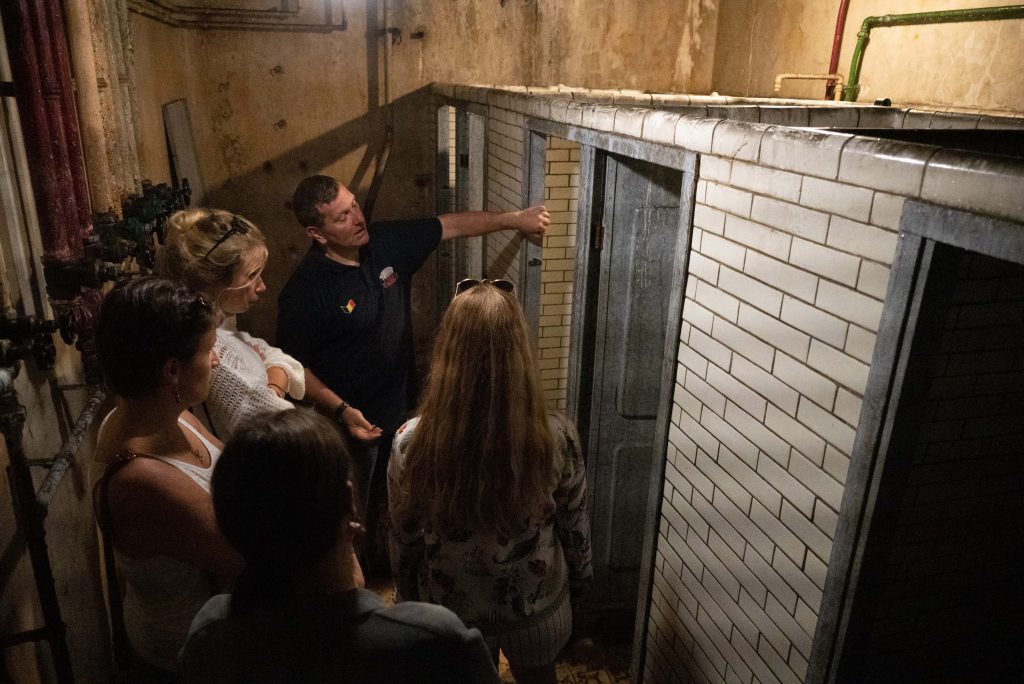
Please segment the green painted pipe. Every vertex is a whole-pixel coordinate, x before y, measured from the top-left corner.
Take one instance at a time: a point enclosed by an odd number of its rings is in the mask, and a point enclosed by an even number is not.
[[[865,51],[869,41],[869,35],[872,28],[914,25],[1019,19],[1024,18],[1024,5],[938,11],[876,16],[870,16],[865,18],[858,33],[858,40],[854,50],[847,85],[843,87],[841,99],[845,101],[856,101],[860,88],[859,79]]]

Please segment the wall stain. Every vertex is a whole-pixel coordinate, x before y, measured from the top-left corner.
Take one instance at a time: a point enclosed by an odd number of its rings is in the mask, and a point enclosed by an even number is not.
[[[231,98],[231,87],[235,74],[229,71],[225,79],[217,83],[216,90],[218,94],[212,103],[210,119],[211,129],[216,137],[218,150],[222,161],[229,176],[242,173],[247,167],[249,155],[241,136],[232,130],[232,120],[235,114]]]

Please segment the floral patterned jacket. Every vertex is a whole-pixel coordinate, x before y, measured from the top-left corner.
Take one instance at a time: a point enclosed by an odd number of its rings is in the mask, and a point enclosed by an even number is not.
[[[457,614],[468,626],[480,628],[485,634],[527,626],[559,606],[569,590],[581,591],[593,577],[585,469],[575,428],[563,415],[549,415],[558,450],[551,488],[543,519],[533,519],[525,513],[517,533],[510,539],[498,539],[494,533],[481,534],[466,530],[452,530],[443,535],[424,527],[419,519],[399,520],[392,506],[391,555],[396,584],[396,601],[417,600],[443,605]],[[414,418],[401,427],[395,438],[388,470],[389,486],[394,492],[407,456],[406,450],[419,419]]]

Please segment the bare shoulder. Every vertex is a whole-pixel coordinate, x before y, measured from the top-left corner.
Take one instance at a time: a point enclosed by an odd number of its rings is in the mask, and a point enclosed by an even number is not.
[[[168,502],[188,494],[192,488],[198,489],[197,485],[186,475],[177,468],[156,458],[145,456],[136,456],[119,468],[111,475],[108,488],[112,506],[130,509],[136,506],[150,508],[163,502]]]
[[[208,494],[179,469],[158,459],[145,456],[136,456],[113,472],[108,483],[107,496],[114,545],[122,552],[131,556],[146,557],[157,555],[167,555],[169,547],[173,546],[175,536],[189,530],[196,512],[208,509],[212,517],[212,503]]]

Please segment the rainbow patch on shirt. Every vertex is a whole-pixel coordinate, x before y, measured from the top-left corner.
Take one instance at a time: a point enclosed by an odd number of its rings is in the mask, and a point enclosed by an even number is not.
[[[352,313],[356,307],[356,302],[350,298],[347,303],[341,306],[341,310],[348,314]]]

